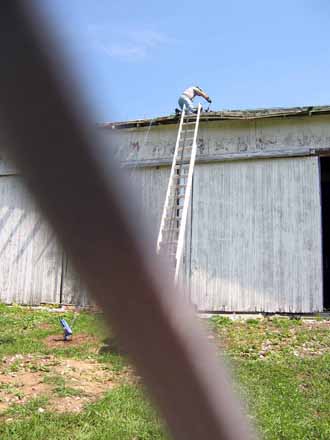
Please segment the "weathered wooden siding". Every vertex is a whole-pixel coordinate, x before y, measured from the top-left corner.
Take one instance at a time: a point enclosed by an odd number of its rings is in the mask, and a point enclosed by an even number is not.
[[[36,304],[43,302],[55,303],[60,301],[62,253],[51,230],[42,218],[24,188],[20,176],[0,176],[0,300],[5,303]]]
[[[285,157],[287,148],[307,155],[310,149],[330,149],[330,116],[306,116],[297,118],[207,122],[201,124],[198,139],[198,160],[206,160],[205,164],[198,163],[195,172],[190,216],[188,222],[181,279],[185,277],[193,298],[200,310],[309,312],[322,310],[321,231],[319,189],[319,176],[316,158],[269,159],[225,162],[211,162],[215,160],[257,152],[271,155],[274,150]],[[0,300],[8,303],[37,304],[41,302],[89,303],[87,291],[26,193],[17,172],[6,156],[0,153]],[[101,130],[111,146],[102,152],[107,160],[114,154],[124,164],[133,161],[137,167],[126,168],[128,180],[136,190],[137,218],[146,218],[152,242],[155,246],[170,170],[169,166],[145,166],[144,160],[162,164],[172,161],[177,125],[123,130]]]
[[[128,169],[126,172],[133,191],[135,191],[137,199],[136,203],[140,217],[145,219],[151,240],[155,245],[156,250],[156,245],[163,207],[165,199],[170,171],[170,167],[153,167],[151,168],[142,168]]]
[[[315,149],[324,149],[330,147],[330,119],[329,115],[299,118],[276,119],[272,120],[268,119],[260,120],[256,123],[256,148],[265,151],[271,151],[282,147],[288,147],[298,149],[302,147],[309,147]]]
[[[61,303],[66,304],[73,304],[77,305],[84,306],[88,305],[92,303],[91,299],[88,293],[88,290],[82,281],[80,275],[75,271],[73,267],[70,259],[65,255],[63,257],[62,276],[62,280]]]
[[[192,300],[203,311],[224,311],[309,312],[322,310],[322,289],[320,195],[318,165],[318,158],[300,158],[298,159],[279,159],[198,165],[195,170],[192,228],[191,283]]]
[[[152,167],[150,168],[137,168],[127,170],[132,188],[136,193],[137,199],[138,212],[142,219],[147,222],[150,237],[156,251],[156,245],[166,193],[170,171],[170,167]],[[191,217],[189,213],[187,222],[186,237],[180,276],[181,281],[186,280],[186,275],[190,274],[190,245]]]
[[[201,311],[289,312],[300,313],[322,310],[321,231],[318,165],[315,157],[222,163],[210,163],[196,166],[192,200],[192,228],[190,217],[187,230],[183,271],[191,291],[191,299]],[[169,167],[128,168],[127,176],[136,193],[137,215],[147,221],[152,243],[156,242],[169,174]],[[66,261],[63,266],[63,281],[62,302],[85,304],[89,302],[86,289],[71,267],[70,262]]]
[[[229,154],[249,154],[284,152],[289,151],[296,154],[307,149],[330,149],[330,115],[322,115],[318,116],[291,117],[274,119],[219,121],[201,121],[197,143],[198,141],[197,161],[208,157],[208,156],[221,158]],[[148,160],[162,163],[162,161],[172,159],[178,126],[174,124],[166,126],[146,127],[123,130],[112,130],[108,128],[102,130],[105,141],[111,144],[117,158],[123,162],[134,161],[138,162]]]
[[[5,151],[0,147],[0,176],[17,174],[17,169],[16,167],[8,157],[8,155],[6,151]],[[3,144],[5,145],[6,141],[6,139],[4,138],[2,133],[0,133],[0,146]]]
[[[154,250],[156,250],[156,244],[163,206],[165,198],[170,169],[167,167],[161,167],[159,168],[135,168],[124,170],[126,174],[131,190],[135,192],[136,214],[136,221],[145,221],[151,238],[151,242],[154,246]],[[64,265],[63,294],[62,301],[65,303],[84,303],[88,302],[88,297],[87,290],[81,282],[80,278],[72,268],[70,261],[66,261]]]

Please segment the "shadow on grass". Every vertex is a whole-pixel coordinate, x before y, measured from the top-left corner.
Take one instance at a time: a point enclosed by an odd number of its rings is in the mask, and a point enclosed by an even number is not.
[[[101,355],[110,353],[116,355],[124,356],[127,354],[119,344],[117,339],[113,336],[111,336],[102,340],[102,345],[99,350],[99,354]]]
[[[5,344],[10,345],[15,344],[16,340],[14,337],[10,336],[3,336],[1,337],[0,335],[0,344]]]

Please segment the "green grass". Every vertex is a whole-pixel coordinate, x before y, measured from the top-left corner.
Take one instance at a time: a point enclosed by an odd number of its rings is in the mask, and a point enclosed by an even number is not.
[[[11,359],[2,364],[2,373],[17,375],[23,367],[25,372],[35,372],[43,377],[44,384],[52,387],[52,395],[41,395],[23,403],[14,403],[0,415],[0,440],[32,439],[63,440],[115,439],[124,440],[164,440],[169,438],[156,412],[145,397],[140,385],[127,379],[127,360],[114,348],[109,351],[104,343],[108,335],[99,314],[81,313],[75,323],[74,336],[79,333],[87,334],[95,338],[77,346],[70,345],[48,348],[44,340],[51,335],[62,336],[58,317],[64,317],[71,323],[74,314],[70,312],[59,315],[54,312],[17,307],[0,306],[0,361]],[[232,367],[235,386],[247,402],[249,415],[265,440],[295,440],[330,439],[330,324],[318,317],[313,326],[298,318],[249,319],[245,321],[233,321],[228,317],[217,316],[210,320],[211,330],[216,336],[215,341],[225,348],[226,358]],[[84,391],[77,388],[65,376],[53,370],[65,359],[73,359],[100,362],[105,370],[111,372],[117,384],[96,402],[87,404],[80,413],[59,413],[51,409],[50,402],[53,397],[61,399],[86,397]],[[3,382],[0,386],[0,392],[6,392],[19,398],[24,397],[21,388]],[[25,355],[31,355],[31,362],[22,363]],[[48,360],[45,366],[37,360],[48,356]]]
[[[32,310],[27,307],[8,307],[0,304],[0,326],[1,330],[0,345],[0,360],[3,355],[37,353],[46,354],[55,354],[61,357],[67,357],[83,359],[86,358],[100,358],[97,354],[93,355],[89,349],[94,347],[94,342],[89,342],[79,347],[73,347],[68,344],[66,348],[47,348],[43,341],[47,336],[54,335],[61,337],[62,331],[59,322],[59,318],[65,318],[69,323],[73,321],[74,317],[74,312],[57,313],[44,310]],[[74,333],[86,333],[101,340],[107,336],[104,326],[99,314],[90,314],[86,312],[81,312],[74,324]],[[106,354],[100,357],[106,360],[109,356]]]
[[[107,351],[105,343],[110,334],[106,330],[100,314],[80,313],[74,325],[74,337],[78,334],[87,334],[94,337],[93,341],[73,346],[69,344],[63,348],[48,348],[44,340],[51,335],[63,335],[58,318],[63,317],[70,323],[75,315],[71,312],[60,314],[43,310],[33,310],[28,308],[0,306],[0,322],[2,334],[0,340],[0,360],[17,355],[33,355],[30,363],[24,363],[24,371],[43,373],[43,383],[54,386],[52,396],[40,396],[22,404],[14,404],[0,416],[0,440],[39,439],[55,440],[60,439],[97,439],[158,440],[166,438],[162,425],[155,411],[144,397],[139,385],[125,383],[120,381],[121,374],[125,372],[128,361],[115,350]],[[67,384],[65,375],[51,373],[51,365],[57,365],[56,359],[74,359],[100,362],[105,370],[111,371],[118,380],[118,384],[102,398],[88,406],[80,413],[57,413],[47,408],[50,397],[66,398],[84,396],[85,392]],[[7,374],[17,374],[22,368],[22,360],[20,356],[9,363],[4,364],[3,372]],[[11,384],[1,384],[0,388],[15,396],[21,391]],[[56,358],[46,365],[38,364],[38,358],[51,355]]]
[[[26,416],[14,422],[5,423],[0,426],[0,439],[5,440],[36,440],[44,439],[61,440],[65,439],[86,440],[106,440],[110,439],[127,440],[137,439],[150,440],[157,440],[166,439],[162,426],[155,412],[145,400],[140,390],[136,387],[124,385],[108,393],[104,398],[93,404],[88,406],[84,412],[77,414],[59,414],[48,412],[40,414],[37,409],[46,405],[46,400],[35,400],[23,410],[21,406],[18,413],[16,407],[11,414],[16,416],[21,415]]]
[[[271,320],[248,320],[244,322],[234,322],[230,325],[219,324],[213,319],[213,325],[217,334],[225,340],[226,350],[230,357],[235,381],[239,383],[241,391],[249,403],[249,412],[262,435],[263,439],[272,440],[330,439],[330,326],[324,321],[318,320],[312,327],[298,319],[275,318]]]
[[[11,406],[6,415],[7,420],[14,420],[13,426],[20,423],[20,420],[26,420],[27,418],[34,417],[38,413],[38,409],[46,406],[48,402],[47,396],[40,396],[40,397],[32,399],[24,405],[15,404]],[[4,423],[0,428],[0,433],[1,435],[3,431],[1,429],[5,427]],[[5,437],[0,436],[4,439]]]

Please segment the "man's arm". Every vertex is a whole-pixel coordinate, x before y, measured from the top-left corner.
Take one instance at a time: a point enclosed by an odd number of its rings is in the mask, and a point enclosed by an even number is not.
[[[195,87],[194,90],[196,94],[197,95],[202,97],[210,103],[211,103],[211,99],[210,98],[203,90],[197,87]]]

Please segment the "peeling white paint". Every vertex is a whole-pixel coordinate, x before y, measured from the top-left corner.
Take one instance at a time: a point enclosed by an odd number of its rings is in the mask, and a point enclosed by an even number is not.
[[[308,147],[318,149],[330,148],[330,115],[307,117],[293,117],[274,119],[269,119],[234,121],[201,122],[198,138],[198,149],[197,158],[209,155],[214,156],[219,156],[231,153],[268,152],[287,150],[298,150]],[[135,161],[172,159],[178,125],[164,125],[166,126],[147,127],[125,130],[118,130],[102,129],[105,140],[111,143],[111,147],[115,152],[115,156],[122,161]]]

